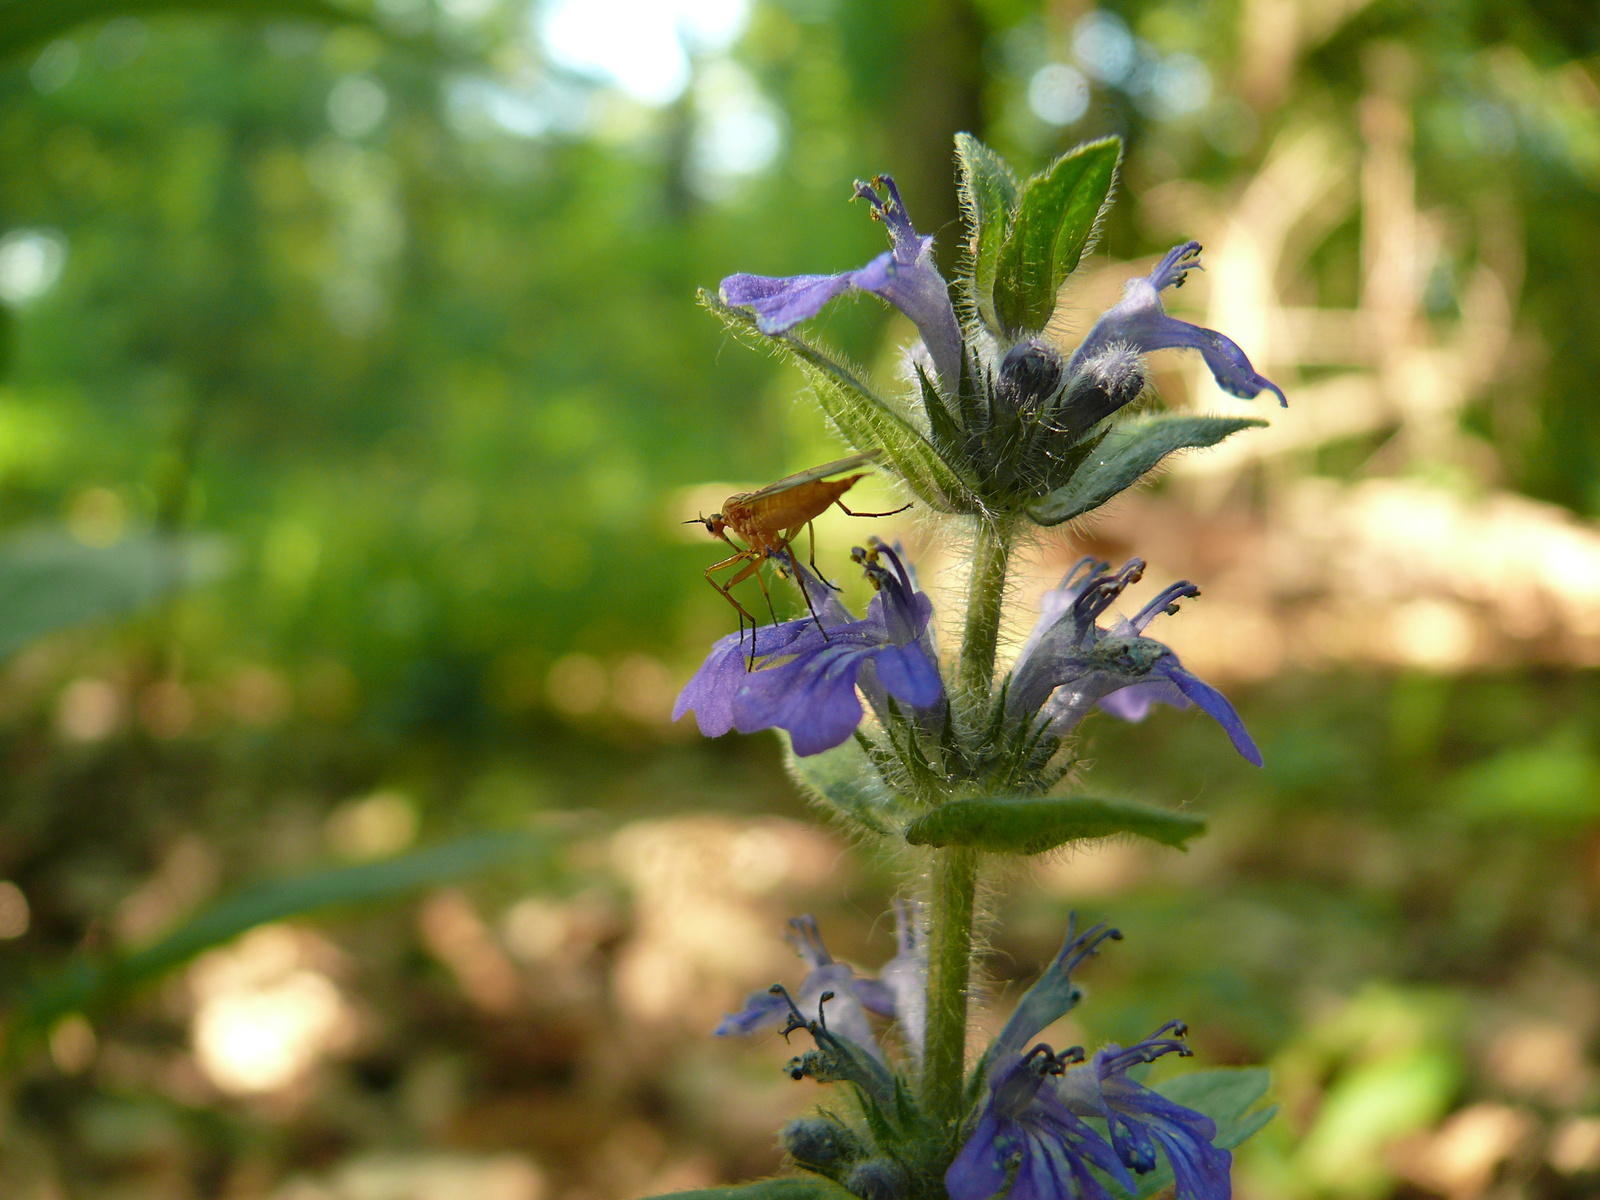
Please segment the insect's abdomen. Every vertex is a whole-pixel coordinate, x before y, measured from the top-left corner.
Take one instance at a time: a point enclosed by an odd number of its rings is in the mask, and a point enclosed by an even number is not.
[[[728,507],[724,516],[736,529],[765,534],[774,534],[799,527],[821,514],[861,478],[862,473],[839,480],[809,482],[770,496],[762,497],[751,503]]]

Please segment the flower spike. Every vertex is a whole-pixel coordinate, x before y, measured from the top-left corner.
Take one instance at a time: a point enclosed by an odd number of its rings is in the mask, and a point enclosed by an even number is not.
[[[989,1200],[1011,1183],[1005,1200],[1111,1200],[1105,1177],[1131,1193],[1138,1192],[1132,1173],[1145,1174],[1156,1166],[1158,1148],[1174,1169],[1177,1200],[1229,1200],[1231,1155],[1213,1144],[1217,1129],[1211,1120],[1127,1079],[1127,1069],[1170,1053],[1189,1055],[1183,1022],[1170,1022],[1133,1047],[1106,1046],[1086,1062],[1081,1046],[1056,1054],[1044,1043],[1021,1049],[1047,1024],[1064,1014],[1079,997],[1069,978],[1070,971],[1117,933],[1099,925],[1078,936],[1074,917],[1063,948],[1044,976],[1025,996],[985,1058],[989,1087],[968,1139],[944,1177],[950,1200]],[[1104,1121],[1110,1142],[1087,1123],[1091,1118]]]

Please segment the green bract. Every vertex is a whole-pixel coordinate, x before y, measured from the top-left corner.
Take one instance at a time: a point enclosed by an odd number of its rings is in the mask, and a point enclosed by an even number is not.
[[[1187,841],[1205,831],[1203,818],[1127,802],[1103,800],[1082,796],[1043,796],[1039,797],[981,797],[956,799],[911,822],[905,830],[905,840],[914,845],[944,846],[963,845],[990,852],[1013,854],[1039,854],[1070,842],[1119,834],[1133,834],[1182,849]]]
[[[728,305],[703,288],[698,294],[701,304],[721,319],[730,330],[750,340],[752,345],[775,349],[800,368],[827,416],[846,439],[861,450],[883,450],[886,462],[927,505],[943,512],[977,512],[972,492],[952,466],[938,454],[919,430],[876,393],[852,368],[795,334],[765,335],[759,332],[754,317],[746,310]]]
[[[989,329],[999,332],[1001,326],[995,310],[994,287],[1000,253],[1017,201],[1018,185],[1009,167],[991,150],[969,134],[959,132],[956,136],[957,157],[960,168],[959,192],[962,209],[968,228],[970,264],[966,281],[968,295],[977,315]]]
[[[1212,447],[1234,433],[1247,428],[1266,426],[1266,421],[1252,418],[1161,415],[1118,426],[1077,463],[1071,478],[1028,509],[1028,515],[1040,525],[1049,526],[1089,513],[1138,482],[1169,455],[1181,450]]]
[[[1017,202],[997,258],[993,305],[1000,325],[994,333],[1013,340],[1043,330],[1055,311],[1059,290],[1079,262],[1108,199],[1121,152],[1120,139],[1112,138],[1080,146],[1028,181]]]

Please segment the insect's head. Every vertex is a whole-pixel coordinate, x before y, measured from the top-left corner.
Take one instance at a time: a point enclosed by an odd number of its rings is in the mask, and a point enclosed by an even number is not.
[[[720,537],[726,526],[722,513],[715,513],[708,517],[701,515],[694,519],[688,520],[682,523],[689,524],[703,524],[710,535]]]

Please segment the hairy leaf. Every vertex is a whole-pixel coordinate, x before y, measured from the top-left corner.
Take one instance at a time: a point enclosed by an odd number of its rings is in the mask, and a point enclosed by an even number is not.
[[[1121,140],[1114,137],[1081,145],[1029,180],[1023,190],[1012,225],[999,252],[994,283],[994,305],[1004,336],[1019,337],[1044,329],[1055,309],[1060,288],[1079,262],[1108,198],[1121,152]]]
[[[778,350],[788,356],[801,369],[823,409],[843,436],[860,450],[883,449],[886,460],[921,500],[941,512],[972,512],[974,507],[970,489],[920,432],[872,392],[867,383],[797,334],[766,335],[759,332],[753,312],[725,304],[720,298],[703,289],[699,294],[701,304],[720,318],[730,330],[750,340],[752,345]]]
[[[959,199],[968,227],[972,301],[978,316],[991,331],[998,335],[1003,332],[995,310],[994,287],[1001,248],[1017,204],[1018,184],[1008,165],[992,150],[970,134],[957,132],[955,139],[960,175]]]
[[[0,547],[0,656],[9,655],[36,636],[95,619],[134,611],[173,591],[212,579],[221,573],[227,559],[222,546],[214,541],[165,539],[152,536],[134,536],[105,547],[90,547],[60,532],[31,532]]]
[[[884,784],[859,743],[852,738],[832,749],[804,757],[795,755],[787,735],[783,735],[786,765],[791,775],[821,802],[855,825],[876,834],[889,835],[901,826],[907,814],[899,797]]]
[[[1041,797],[978,797],[953,800],[916,819],[907,827],[905,837],[910,844],[935,846],[966,845],[993,853],[1038,854],[1072,841],[1129,833],[1181,849],[1204,830],[1205,820],[1195,816],[1123,801],[1113,801],[1081,796],[1049,796]]]
[[[1244,428],[1266,426],[1266,421],[1254,418],[1208,416],[1162,415],[1122,425],[1105,437],[1068,482],[1028,510],[1031,518],[1040,525],[1051,526],[1092,511],[1133,485],[1175,451],[1211,447]]]

